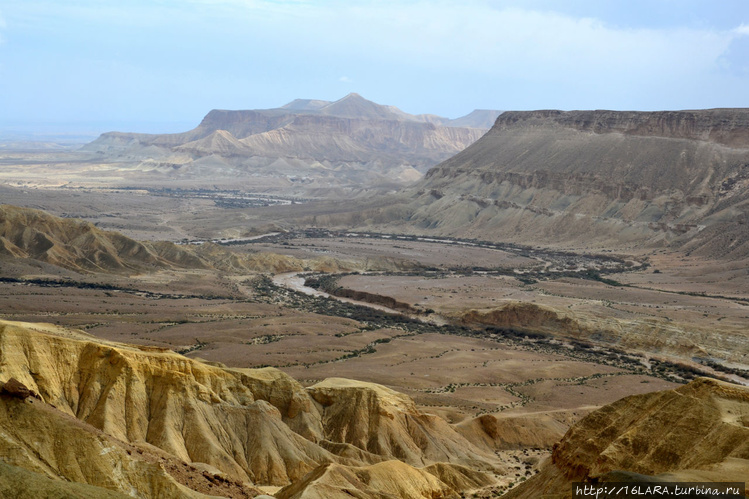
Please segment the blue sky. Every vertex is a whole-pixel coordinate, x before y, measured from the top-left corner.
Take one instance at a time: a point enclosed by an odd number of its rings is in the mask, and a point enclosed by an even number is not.
[[[0,128],[21,129],[163,131],[179,131],[196,125],[210,108],[241,109],[277,107],[295,98],[337,99],[352,91],[378,103],[395,105],[410,113],[432,113],[455,118],[476,109],[626,109],[639,110],[749,107],[749,0],[495,0],[440,1],[172,0],[0,0]]]

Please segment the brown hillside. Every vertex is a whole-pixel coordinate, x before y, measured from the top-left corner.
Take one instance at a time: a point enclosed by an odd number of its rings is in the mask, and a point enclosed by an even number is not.
[[[567,426],[547,415],[535,415],[529,416],[519,415],[485,414],[478,417],[464,421],[456,426],[456,430],[467,439],[472,442],[493,450],[501,450],[530,448],[551,448],[565,433]]]
[[[102,231],[90,223],[79,220],[54,217],[42,211],[5,205],[0,205],[0,251],[3,255],[18,258],[30,258],[73,270],[123,271],[149,267],[160,267],[169,266],[173,263],[160,255],[159,249],[147,243],[141,243],[114,232]],[[183,251],[176,251],[174,256],[182,260],[182,265],[200,268],[205,266],[197,258],[191,257]]]
[[[414,266],[412,262],[383,259],[369,259],[365,262],[324,257],[307,260],[270,253],[235,253],[217,244],[209,243],[196,246],[182,246],[167,242],[139,242],[116,232],[100,230],[91,223],[80,220],[56,217],[42,211],[0,204],[0,259],[27,259],[40,261],[75,271],[134,273],[166,268],[187,269],[213,269],[233,273],[264,272],[287,272],[309,270],[334,271],[405,268]]]
[[[422,466],[431,462],[451,462],[469,465],[473,467],[483,467],[492,460],[491,455],[476,448],[441,418],[418,411],[409,397],[376,384],[338,378],[330,378],[311,386],[308,390],[313,399],[322,406],[322,422],[325,438],[337,442],[344,442],[377,455],[393,457],[416,466]]]
[[[477,140],[484,132],[479,129],[438,127],[434,125],[408,121],[355,119],[330,116],[298,116],[289,124],[281,128],[247,137],[241,140],[255,155],[269,157],[289,157],[348,162],[367,162],[375,159],[391,161],[394,165],[405,162],[421,168],[435,164],[442,158],[455,154]]]
[[[570,482],[597,479],[603,481],[620,481],[626,474],[676,481],[744,481],[749,474],[749,389],[705,378],[700,378],[678,389],[628,397],[592,413],[571,428],[553,451],[551,461],[547,462],[541,473],[511,492],[509,498],[570,497]]]
[[[411,192],[406,210],[408,223],[433,233],[507,240],[531,244],[561,243],[579,247],[582,241],[591,246],[678,245],[701,254],[713,256],[740,256],[749,253],[749,231],[746,224],[749,194],[749,109],[723,109],[717,110],[641,113],[606,111],[558,111],[504,112],[486,135],[460,153],[432,169]]]
[[[492,484],[493,480],[482,474],[451,465],[443,465],[417,469],[399,461],[390,461],[364,467],[350,467],[331,464],[320,466],[301,481],[284,488],[275,495],[280,499],[347,499],[352,497],[382,499],[457,499],[462,496],[456,491],[476,488]]]

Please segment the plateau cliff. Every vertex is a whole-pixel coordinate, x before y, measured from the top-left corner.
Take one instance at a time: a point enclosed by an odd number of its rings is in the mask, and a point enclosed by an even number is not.
[[[672,245],[700,255],[737,257],[749,254],[748,205],[749,189],[749,109],[717,109],[713,110],[661,112],[575,111],[504,112],[486,135],[461,152],[430,170],[422,181],[410,190],[401,205],[388,208],[395,217],[426,232],[546,245],[550,244],[592,248]]]

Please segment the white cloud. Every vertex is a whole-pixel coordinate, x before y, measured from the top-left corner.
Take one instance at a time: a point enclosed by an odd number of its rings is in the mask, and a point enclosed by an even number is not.
[[[742,24],[733,30],[731,31],[735,34],[741,36],[745,36],[749,35],[749,25],[743,24],[742,22]]]
[[[687,27],[629,28],[608,24],[596,18],[575,16],[547,10],[533,10],[523,7],[502,8],[490,0],[468,0],[458,3],[446,0],[333,0],[322,2],[282,0],[192,0],[202,6],[222,7],[211,10],[225,32],[234,34],[239,42],[252,35],[251,44],[269,43],[280,61],[316,61],[342,72],[366,70],[381,77],[380,85],[386,85],[385,75],[418,74],[428,86],[448,85],[447,80],[463,77],[467,81],[496,82],[502,86],[515,85],[518,93],[535,94],[532,98],[545,97],[540,93],[557,94],[576,92],[581,106],[590,105],[589,95],[599,94],[601,104],[619,100],[617,94],[629,94],[635,106],[635,97],[650,94],[655,101],[660,93],[664,101],[681,90],[704,93],[705,78],[720,70],[722,58],[734,40],[749,33],[749,26],[744,24],[732,30]]]
[[[442,0],[335,0],[315,2],[306,0],[164,0],[155,4],[136,2],[137,6],[100,8],[91,0],[83,0],[80,7],[55,8],[47,1],[42,3],[58,18],[66,17],[152,29],[156,33],[185,30],[205,33],[205,47],[214,46],[222,52],[241,51],[243,45],[252,51],[261,46],[287,60],[302,53],[314,60],[321,56],[328,61],[357,60],[365,63],[402,66],[438,71],[471,72],[480,75],[504,75],[555,78],[582,72],[607,72],[614,76],[629,74],[691,74],[712,66],[735,37],[749,34],[749,24],[725,32],[689,29],[627,29],[608,25],[595,19],[521,8],[496,8],[491,0],[467,0],[459,3]]]
[[[399,64],[437,70],[470,71],[482,74],[502,74],[522,72],[529,76],[547,74],[563,75],[577,71],[607,71],[615,74],[648,72],[663,73],[669,72],[690,73],[711,66],[737,34],[749,34],[749,26],[743,25],[731,32],[688,29],[628,29],[611,26],[593,18],[578,18],[549,11],[536,11],[517,8],[497,9],[487,0],[475,0],[459,3],[440,1],[341,1],[319,2],[255,0],[191,0],[203,6],[221,6],[229,8],[236,14],[234,23],[228,18],[222,28],[234,33],[254,31],[262,36],[273,36],[272,43],[287,52],[322,54],[331,59],[347,57],[387,64]]]
[[[114,61],[137,69],[129,74],[161,75],[123,89],[123,100],[143,101],[165,112],[173,112],[152,96],[162,87],[185,86],[184,95],[201,95],[204,100],[186,99],[194,107],[271,107],[297,97],[337,98],[343,84],[355,82],[365,97],[416,112],[435,112],[457,116],[475,107],[518,108],[558,107],[667,108],[746,106],[744,69],[749,59],[749,24],[725,25],[720,29],[704,28],[708,23],[666,27],[633,28],[615,25],[594,17],[553,12],[554,2],[538,2],[548,7],[535,11],[523,1],[469,0],[178,0],[136,0],[102,5],[101,0],[5,0],[0,18],[0,39],[22,33],[30,48],[3,54],[8,74],[14,74],[18,94],[26,91],[26,81],[46,81],[44,70],[56,62],[81,68],[76,80],[93,82],[78,98],[83,102],[98,90],[108,99],[107,89],[119,81],[115,74],[100,74],[101,61]],[[56,96],[52,82],[33,95]]]
[[[521,70],[533,73],[593,69],[619,72],[626,66],[630,71],[644,70],[685,69],[710,62],[722,52],[731,38],[712,33],[687,30],[628,30],[609,27],[594,19],[584,18],[578,19],[549,12],[539,12],[517,9],[495,10],[479,2],[458,10],[446,7],[427,9],[425,5],[413,6],[411,11],[404,9],[389,29],[384,21],[388,16],[387,12],[373,10],[366,15],[376,30],[363,33],[392,55],[403,54],[422,64],[443,65],[492,73]]]

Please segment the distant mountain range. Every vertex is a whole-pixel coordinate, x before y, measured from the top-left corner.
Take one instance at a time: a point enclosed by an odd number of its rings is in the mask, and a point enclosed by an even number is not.
[[[178,177],[195,179],[255,175],[278,176],[315,186],[351,186],[402,185],[417,180],[431,167],[459,152],[482,136],[498,117],[500,111],[476,110],[462,118],[450,119],[434,115],[411,115],[391,106],[380,105],[353,93],[333,102],[308,99],[297,99],[279,108],[256,110],[211,110],[195,129],[175,134],[106,133],[83,148],[103,159],[131,163],[140,171],[156,171]]]

